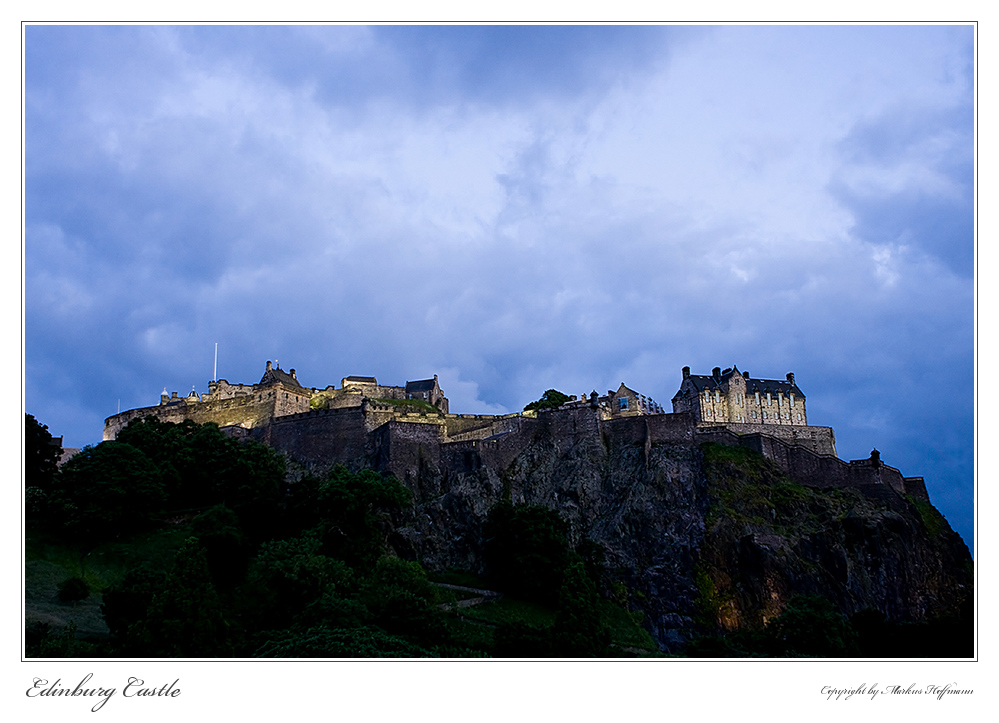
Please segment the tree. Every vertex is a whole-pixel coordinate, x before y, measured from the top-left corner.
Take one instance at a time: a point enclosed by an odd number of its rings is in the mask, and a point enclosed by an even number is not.
[[[56,471],[61,452],[60,446],[54,445],[52,436],[48,431],[48,427],[38,422],[33,415],[25,414],[25,486],[38,488],[45,491],[49,490]]]
[[[554,653],[560,657],[604,657],[611,639],[609,629],[601,619],[599,595],[582,559],[577,559],[567,568],[560,593],[558,610],[552,632]]]
[[[767,626],[766,632],[774,655],[785,657],[845,657],[855,650],[855,634],[847,621],[835,608],[832,602],[818,594],[792,597],[784,612],[775,620]]]
[[[538,602],[553,605],[557,603],[564,573],[569,561],[568,525],[561,519],[556,511],[537,505],[514,506],[508,502],[501,502],[491,509],[483,528],[485,561],[491,578],[499,589]]]
[[[317,534],[308,533],[302,537],[264,543],[252,562],[248,576],[248,584],[244,589],[247,598],[253,602],[251,616],[257,629],[270,629],[286,627],[310,607],[319,604],[326,598],[352,593],[356,588],[354,572],[343,562],[320,553],[321,543]]]
[[[333,469],[325,482],[319,485],[315,502],[320,519],[324,554],[342,560],[363,574],[370,571],[384,552],[387,535],[391,527],[391,514],[411,504],[412,494],[393,477],[384,477],[368,468],[354,474],[339,464]]]
[[[148,527],[153,516],[161,511],[166,498],[158,469],[142,452],[128,444],[109,440],[96,446],[87,446],[66,463],[55,478],[53,496],[62,524],[62,533],[89,544],[95,541],[135,532]]]
[[[117,441],[133,445],[149,457],[160,469],[165,488],[169,496],[168,504],[175,509],[224,504],[238,514],[245,533],[252,535],[262,533],[280,497],[286,470],[283,457],[269,448],[255,441],[240,441],[223,434],[215,423],[198,424],[190,420],[175,424],[148,417],[132,422],[119,433]]]
[[[571,397],[555,389],[548,389],[540,399],[525,406],[524,411],[554,408],[557,408],[563,404],[571,400]]]
[[[248,556],[248,546],[243,535],[237,515],[225,505],[215,505],[193,519],[192,525],[199,542],[206,550],[207,560],[213,583],[222,588],[229,588],[241,581],[246,571]]]
[[[154,591],[144,617],[128,627],[129,647],[141,650],[143,655],[151,657],[229,657],[234,652],[229,633],[229,625],[211,580],[204,549],[199,546],[195,538],[189,538],[178,552],[172,568],[163,585]]]
[[[395,557],[383,556],[378,562],[373,572],[366,582],[362,598],[376,625],[390,633],[413,638],[418,642],[430,645],[441,639],[445,632],[445,625],[439,604],[437,588],[429,581],[426,573],[418,562],[405,561]]]

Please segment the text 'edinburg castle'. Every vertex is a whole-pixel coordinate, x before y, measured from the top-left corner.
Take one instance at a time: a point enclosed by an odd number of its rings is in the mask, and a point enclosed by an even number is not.
[[[751,448],[778,464],[793,480],[812,487],[875,487],[928,500],[922,477],[903,477],[899,471],[882,463],[876,450],[868,459],[846,462],[837,458],[832,428],[808,425],[806,398],[790,372],[783,380],[757,379],[735,367],[713,370],[711,375],[694,375],[684,366],[680,386],[672,401],[673,413],[667,413],[657,402],[623,385],[600,396],[596,391],[571,399],[558,408],[501,415],[452,414],[436,376],[398,386],[381,386],[374,377],[347,376],[338,387],[310,388],[302,386],[294,369],[285,372],[269,361],[259,384],[232,384],[225,380],[209,381],[207,394],[199,395],[194,389],[185,398],[164,390],[157,406],[134,409],[107,418],[103,438],[111,441],[131,421],[151,416],[165,422],[215,423],[228,434],[262,441],[309,468],[325,468],[337,464],[374,468],[405,481],[416,476],[422,464],[446,472],[466,473],[486,466],[497,472],[507,469],[541,429],[567,441],[591,435],[606,445],[617,441],[650,445],[660,442],[697,444],[706,441]]]

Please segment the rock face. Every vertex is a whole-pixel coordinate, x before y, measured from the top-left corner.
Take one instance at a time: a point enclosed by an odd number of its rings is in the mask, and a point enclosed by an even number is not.
[[[542,416],[518,442],[516,453],[505,458],[485,444],[452,458],[418,444],[405,455],[406,465],[381,464],[413,490],[415,503],[390,540],[397,553],[432,568],[482,569],[482,524],[492,506],[502,500],[554,508],[570,524],[574,543],[589,538],[604,548],[608,587],[626,585],[630,607],[644,612],[644,624],[664,651],[677,651],[697,632],[758,628],[782,612],[792,595],[818,593],[830,599],[844,615],[875,608],[893,622],[921,621],[953,612],[972,594],[973,566],[967,547],[928,501],[904,495],[886,485],[822,489],[793,482],[776,463],[747,448],[702,442],[695,434],[652,434],[637,421],[624,426],[598,423],[593,417],[583,414]]]

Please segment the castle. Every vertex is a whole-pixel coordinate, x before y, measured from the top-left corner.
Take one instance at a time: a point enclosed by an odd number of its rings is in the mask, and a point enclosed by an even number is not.
[[[736,367],[713,370],[711,375],[694,375],[684,366],[680,388],[672,399],[673,413],[667,413],[656,401],[621,384],[617,390],[572,397],[558,408],[499,415],[453,414],[436,376],[398,386],[381,386],[373,376],[347,376],[338,387],[312,388],[301,385],[294,368],[286,372],[268,360],[261,381],[253,385],[232,384],[225,380],[209,381],[207,394],[199,395],[194,388],[186,398],[164,390],[158,405],[126,411],[105,419],[104,440],[113,440],[130,421],[151,416],[165,422],[213,422],[229,435],[258,439],[310,468],[323,468],[339,463],[356,467],[369,466],[408,481],[426,467],[462,475],[485,467],[497,473],[507,468],[541,431],[569,445],[583,439],[603,445],[675,443],[694,445],[707,441],[752,448],[781,466],[795,481],[811,486],[887,487],[897,493],[928,499],[922,477],[903,477],[899,471],[882,463],[876,450],[869,459],[846,462],[837,458],[832,428],[808,425],[804,395],[789,372],[783,381],[753,378]]]

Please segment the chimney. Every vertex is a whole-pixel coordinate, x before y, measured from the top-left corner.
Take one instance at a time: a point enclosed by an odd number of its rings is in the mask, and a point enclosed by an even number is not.
[[[741,373],[746,380],[750,379],[750,373],[747,371],[745,371]]]
[[[795,380],[794,373],[792,372],[788,372],[786,376],[786,379],[789,384],[793,385],[795,384]]]
[[[177,399],[178,397],[178,393],[177,391],[173,391],[171,397],[173,399]]]
[[[714,367],[712,371],[712,376],[717,380],[719,380],[721,375],[721,371],[720,367]]]
[[[266,364],[266,371],[271,371],[272,369],[272,363],[271,361],[267,361]]]
[[[290,376],[297,381],[296,371],[293,367],[290,371]]]
[[[685,365],[682,369],[683,380],[689,378],[690,374],[690,367]]]

